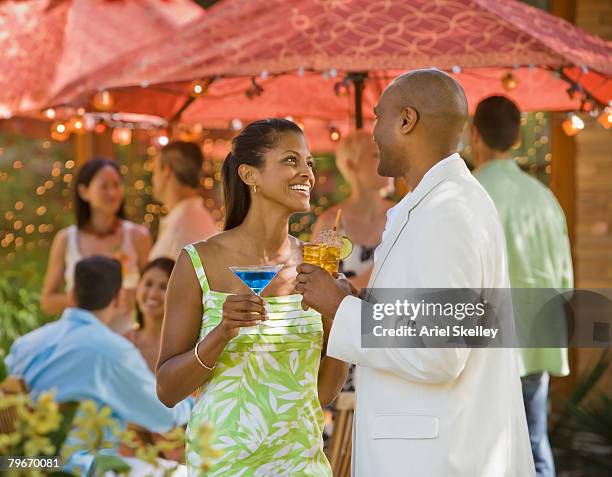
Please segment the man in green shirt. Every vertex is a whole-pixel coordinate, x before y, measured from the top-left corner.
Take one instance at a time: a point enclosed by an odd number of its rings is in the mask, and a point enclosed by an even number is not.
[[[565,217],[561,208],[551,191],[536,179],[521,170],[510,154],[510,149],[519,141],[520,111],[512,101],[502,96],[491,96],[482,101],[477,107],[474,117],[471,137],[475,169],[474,174],[493,199],[503,225],[506,239],[510,280],[512,288],[573,288],[573,273],[570,248]],[[563,377],[569,374],[567,348],[525,348],[520,350],[519,357],[523,388],[523,395],[537,476],[555,476],[553,456],[547,434],[547,405],[549,374]]]

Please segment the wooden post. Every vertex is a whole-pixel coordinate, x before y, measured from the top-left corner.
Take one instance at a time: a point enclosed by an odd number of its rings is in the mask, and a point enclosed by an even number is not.
[[[87,132],[83,134],[72,134],[75,148],[75,162],[77,167],[81,166],[91,158],[92,154],[92,142],[91,133]]]
[[[578,266],[575,254],[575,234],[576,220],[575,211],[576,189],[576,170],[575,166],[576,150],[576,142],[574,137],[567,136],[561,128],[564,113],[551,113],[551,177],[550,186],[565,213],[572,252],[572,259],[575,271]],[[559,379],[553,378],[551,382],[551,395],[562,401],[569,398],[575,387],[578,367],[578,354],[575,348],[569,348],[568,354],[571,373],[568,377]],[[576,5],[575,0],[550,0],[549,9],[551,13],[574,23],[575,19]],[[575,282],[574,286],[578,286]]]
[[[93,138],[94,145],[93,150],[93,156],[99,157],[112,158],[114,155],[112,139],[112,128],[107,128],[103,133],[94,133]]]

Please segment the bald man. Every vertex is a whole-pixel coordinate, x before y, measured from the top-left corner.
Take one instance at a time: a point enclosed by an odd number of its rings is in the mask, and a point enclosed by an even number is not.
[[[361,315],[372,309],[372,302],[381,301],[382,289],[465,288],[474,289],[507,288],[509,283],[503,231],[493,203],[485,191],[472,176],[457,151],[468,113],[466,97],[460,85],[448,75],[438,70],[429,69],[410,72],[395,79],[384,92],[375,109],[377,121],[373,134],[380,152],[378,171],[383,176],[403,178],[412,191],[389,212],[382,243],[375,253],[375,263],[366,302],[346,292],[346,288],[318,267],[303,264],[298,267],[297,290],[303,294],[304,306],[315,307],[331,325],[326,351],[327,355],[356,365],[356,396],[353,444],[353,477],[395,477],[406,476],[447,477],[527,477],[535,474],[522,399],[517,357],[513,349],[398,347],[370,348],[362,346]]]

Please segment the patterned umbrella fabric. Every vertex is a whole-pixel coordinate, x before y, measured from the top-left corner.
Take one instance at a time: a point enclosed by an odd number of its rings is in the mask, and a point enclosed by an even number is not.
[[[80,82],[82,78],[117,57],[129,51],[133,53],[144,44],[164,37],[184,25],[201,17],[204,11],[190,0],[5,0],[0,3],[0,70],[2,74],[0,81],[0,117],[7,117],[37,110],[47,105],[56,94],[68,84]],[[130,57],[123,57],[126,62]]]
[[[603,105],[612,99],[612,44],[579,29],[564,20],[514,0],[228,0],[218,3],[202,21],[193,22],[178,33],[149,46],[138,55],[121,58],[96,72],[79,84],[72,83],[56,98],[57,102],[84,102],[96,89],[116,87],[117,108],[171,117],[177,114],[190,94],[191,80],[217,78],[205,94],[184,110],[182,118],[188,121],[290,115],[334,119],[353,114],[351,97],[340,83],[348,72],[367,72],[364,112],[368,116],[377,96],[389,79],[402,70],[433,66],[452,72],[465,87],[471,106],[488,94],[503,93],[511,97],[525,110],[576,110],[585,96],[581,88]],[[579,90],[570,96],[566,91],[573,80]]]

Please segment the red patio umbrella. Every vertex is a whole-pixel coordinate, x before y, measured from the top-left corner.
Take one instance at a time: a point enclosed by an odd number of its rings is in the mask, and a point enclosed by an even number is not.
[[[363,105],[367,117],[385,83],[402,70],[433,66],[452,72],[464,86],[472,106],[485,95],[503,93],[511,97],[525,110],[576,110],[585,99],[605,105],[612,99],[612,44],[579,29],[564,20],[514,0],[319,0],[232,0],[218,3],[202,21],[193,22],[178,33],[151,45],[136,56],[124,56],[94,73],[81,83],[68,85],[55,101],[77,103],[98,88],[120,88],[114,91],[117,109],[175,117],[181,112],[185,120],[206,121],[281,115],[310,116],[330,119],[361,115],[359,108]],[[215,80],[200,99],[192,102],[190,96],[193,80]],[[356,102],[345,95],[347,77],[355,92]],[[364,83],[367,87],[363,99],[360,94]]]
[[[42,108],[62,89],[68,84],[73,83],[117,57],[146,43],[169,34],[182,25],[201,17],[203,10],[190,0],[6,0],[0,2],[0,69],[0,117],[7,117]]]

